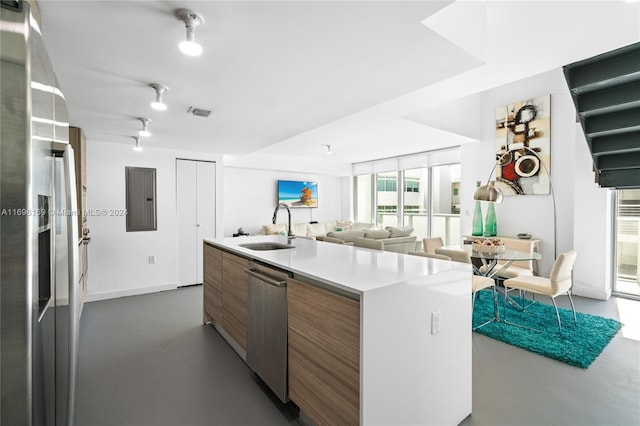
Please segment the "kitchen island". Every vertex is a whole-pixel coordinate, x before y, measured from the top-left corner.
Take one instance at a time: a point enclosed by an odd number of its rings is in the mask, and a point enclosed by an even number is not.
[[[288,346],[288,389],[291,400],[314,422],[322,424],[402,425],[434,425],[459,424],[471,411],[471,265],[297,238],[291,242],[292,248],[272,250],[256,250],[241,246],[253,243],[288,243],[284,235],[204,240],[204,322],[211,322],[239,354],[246,359],[247,337],[247,268],[252,261],[287,272]]]

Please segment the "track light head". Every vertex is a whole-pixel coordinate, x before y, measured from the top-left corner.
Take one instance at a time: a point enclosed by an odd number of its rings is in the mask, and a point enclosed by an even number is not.
[[[162,99],[163,95],[168,89],[167,87],[156,83],[151,83],[149,86],[153,88],[156,94],[156,98],[154,102],[151,102],[151,108],[162,111],[166,110],[167,108],[166,104],[164,104]]]
[[[185,24],[187,33],[186,36],[186,41],[181,42],[179,45],[181,51],[190,56],[199,56],[202,52],[202,48],[199,44],[195,42],[195,29],[204,23],[204,20],[201,15],[191,10],[185,9],[178,9],[176,12],[176,17]]]
[[[133,148],[133,150],[138,152],[143,151],[143,149],[141,145],[141,139],[138,137],[133,137],[133,138],[135,141],[135,145]]]
[[[150,137],[151,135],[150,131],[148,129],[148,123],[152,120],[148,118],[145,118],[141,117],[137,119],[142,122],[142,127],[143,128],[138,131],[138,135],[141,137]]]

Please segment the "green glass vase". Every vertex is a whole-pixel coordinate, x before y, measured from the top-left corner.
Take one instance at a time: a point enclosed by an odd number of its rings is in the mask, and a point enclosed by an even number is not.
[[[497,221],[494,203],[490,202],[488,204],[484,230],[483,236],[488,237],[497,236]]]
[[[483,222],[481,204],[480,200],[475,202],[475,207],[472,224],[472,236],[483,236]]]

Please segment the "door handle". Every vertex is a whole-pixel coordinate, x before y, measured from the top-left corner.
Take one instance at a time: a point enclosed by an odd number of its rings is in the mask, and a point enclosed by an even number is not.
[[[251,269],[245,269],[245,272],[259,280],[267,283],[276,287],[285,287],[286,285],[286,281],[278,280],[273,279],[264,275],[263,275],[256,271]]]

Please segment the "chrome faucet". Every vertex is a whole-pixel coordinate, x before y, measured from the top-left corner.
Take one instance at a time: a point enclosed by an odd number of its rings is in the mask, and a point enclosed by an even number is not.
[[[278,212],[281,208],[285,208],[287,210],[288,216],[288,228],[287,239],[289,244],[291,244],[291,241],[297,237],[292,233],[291,228],[291,213],[289,208],[287,204],[283,203],[279,203],[276,207],[273,214],[272,223],[276,225],[276,221]]]

